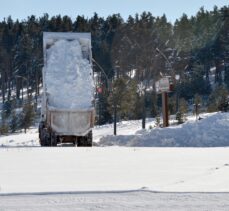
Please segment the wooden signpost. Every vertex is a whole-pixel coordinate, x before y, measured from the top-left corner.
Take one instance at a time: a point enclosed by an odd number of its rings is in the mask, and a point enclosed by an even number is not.
[[[160,79],[160,80],[156,82],[156,91],[160,94],[162,94],[162,105],[163,123],[163,127],[168,127],[169,125],[168,105],[168,92],[171,92],[173,89],[173,84],[170,76],[165,76]]]

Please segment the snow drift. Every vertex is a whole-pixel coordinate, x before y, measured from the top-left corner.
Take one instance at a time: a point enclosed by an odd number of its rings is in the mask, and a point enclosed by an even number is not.
[[[181,125],[165,128],[155,128],[151,130],[147,131],[145,130],[139,131],[134,135],[120,135],[116,136],[108,135],[100,139],[99,146],[107,146],[116,145],[123,146],[146,147],[208,147],[229,146],[229,140],[228,136],[229,130],[229,113],[215,113],[213,115],[198,121],[191,121]]]

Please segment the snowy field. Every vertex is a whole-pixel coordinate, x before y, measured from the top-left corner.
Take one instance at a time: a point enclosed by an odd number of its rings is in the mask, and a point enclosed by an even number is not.
[[[146,146],[152,146],[146,144],[146,138],[155,135],[158,139],[167,138],[171,135],[183,132],[183,140],[190,140],[186,133],[189,129],[199,142],[210,143],[219,140],[222,145],[227,144],[229,127],[229,113],[203,114],[204,119],[196,122],[193,116],[188,122],[182,125],[164,129],[158,128],[141,131],[141,121],[133,121],[118,123],[118,136],[110,142],[110,135],[113,131],[112,124],[94,128],[94,141],[100,146],[115,145],[121,145],[126,147],[115,146],[86,148],[78,148],[74,146],[49,148],[39,147],[37,128],[30,129],[27,134],[21,133],[0,137],[0,210],[57,210],[70,210],[95,210],[183,210],[187,207],[191,210],[229,210],[229,147],[185,147],[134,147],[127,147],[129,142],[124,142],[125,137],[139,137],[137,144],[143,140]],[[154,124],[153,120],[147,120],[147,128]],[[207,130],[203,137],[203,129]],[[174,133],[168,133],[169,129]],[[103,142],[99,141],[102,137]]]
[[[145,189],[155,191],[196,192],[225,192],[229,191],[229,148],[142,148],[114,147],[76,148],[72,147],[54,148],[26,147],[28,148],[0,148],[0,167],[1,171],[0,178],[0,193],[11,193],[58,192],[81,191],[115,191],[138,190]]]
[[[0,198],[0,211],[10,211],[15,210],[26,211],[30,210],[35,211],[52,211],[56,210],[65,211],[90,211],[94,210],[111,211],[129,210],[131,211],[135,210],[140,211],[187,211],[228,211],[229,209],[229,193],[158,193],[147,191],[132,191],[128,192],[101,192],[61,194],[31,195],[4,196]]]
[[[229,206],[229,148],[156,148],[110,147],[78,148],[73,147],[53,148],[29,147],[4,147],[0,149],[0,210],[55,210],[58,206],[63,208],[59,210],[68,210],[70,206],[74,210],[153,210],[184,210],[185,207],[189,206],[190,210],[228,210]]]

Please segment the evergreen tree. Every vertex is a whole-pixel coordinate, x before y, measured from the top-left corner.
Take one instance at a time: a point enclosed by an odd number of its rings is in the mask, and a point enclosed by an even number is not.
[[[210,112],[214,112],[220,110],[222,110],[222,106],[226,104],[228,104],[228,98],[229,94],[228,89],[224,86],[218,86],[211,94],[209,97],[208,110]]]
[[[79,32],[91,32],[92,36],[92,48],[93,58],[100,64],[108,78],[103,75],[100,80],[100,84],[104,91],[99,100],[102,107],[101,112],[102,122],[109,122],[112,112],[108,113],[108,107],[110,107],[111,95],[109,95],[109,81],[113,81],[116,85],[117,76],[123,79],[125,86],[128,79],[133,80],[123,91],[126,97],[123,97],[124,102],[120,102],[120,114],[121,118],[137,118],[141,117],[141,106],[142,100],[135,90],[137,85],[141,83],[149,84],[152,81],[156,81],[161,77],[159,73],[173,75],[179,73],[181,77],[180,82],[180,96],[187,100],[193,98],[196,93],[202,96],[210,96],[210,102],[215,92],[215,87],[223,86],[227,91],[229,87],[229,43],[228,30],[229,30],[228,5],[220,9],[216,7],[211,11],[207,11],[201,7],[195,16],[189,17],[184,14],[173,24],[169,23],[165,15],[161,17],[154,17],[151,13],[147,12],[128,17],[127,21],[123,20],[120,14],[114,14],[104,18],[100,17],[95,13],[92,18],[87,18],[83,16],[77,16],[73,22],[71,17],[58,15],[51,17],[47,14],[37,19],[33,14],[23,21],[13,20],[9,17],[0,22],[0,85],[2,101],[4,110],[15,96],[18,102],[23,101],[23,88],[27,90],[27,95],[32,92],[39,96],[39,86],[42,80],[42,76],[41,72],[43,64],[42,31],[66,32],[70,31]],[[155,116],[159,109],[155,99],[150,99],[151,109],[151,113]],[[102,70],[96,65],[93,70],[99,74]],[[210,80],[214,73],[215,81]],[[157,52],[158,48],[165,56]],[[122,82],[118,86],[122,87]]]
[[[109,96],[108,100],[110,113],[112,114],[115,106],[117,107],[118,115],[120,118],[125,119],[133,119],[135,116],[134,112],[137,100],[137,86],[135,82],[134,81],[126,80],[124,78],[121,78],[117,79],[113,82],[112,91]]]
[[[13,110],[10,117],[9,127],[11,132],[14,133],[18,128],[19,130],[19,120],[18,115],[17,115],[15,110]]]
[[[21,125],[24,130],[25,134],[27,130],[31,125],[32,125],[35,117],[34,107],[33,107],[31,95],[28,99],[28,102],[23,105],[23,110],[21,122]]]
[[[185,115],[188,111],[188,105],[187,101],[183,98],[182,97],[179,101],[179,110],[176,114],[176,120],[178,120],[178,124],[180,124],[184,123],[186,119],[185,116]]]

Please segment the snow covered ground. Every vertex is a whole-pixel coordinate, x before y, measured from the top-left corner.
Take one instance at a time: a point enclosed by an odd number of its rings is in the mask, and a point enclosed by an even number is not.
[[[148,189],[154,191],[199,192],[225,192],[229,191],[229,148],[144,148],[110,147],[78,148],[73,147],[53,148],[28,147],[26,148],[0,148],[0,193],[23,193],[46,192],[92,191],[109,191],[132,190]]]
[[[151,130],[139,130],[134,133],[136,134],[128,134],[115,136],[109,135],[102,137],[99,143],[102,146],[109,146],[116,145],[123,146],[146,147],[196,147],[210,147],[229,146],[229,140],[228,136],[229,126],[229,113],[213,113],[202,115],[202,120],[195,121],[196,118],[190,117],[186,123],[177,126],[173,126],[166,128],[154,128]],[[154,125],[153,121],[151,125]]]
[[[0,148],[3,147],[32,147],[39,146],[38,128],[37,127],[35,128],[28,129],[26,134],[22,132],[20,134],[19,132],[17,133],[4,136],[0,136]]]
[[[146,211],[144,210],[153,211],[151,210],[160,211],[184,211],[186,210],[191,211],[195,210],[206,211],[229,211],[229,193],[158,193],[146,191],[131,191],[129,192],[99,192],[60,194],[32,195],[15,195],[5,196],[0,198],[0,210],[8,211],[17,210],[48,211],[58,210],[63,211],[88,211],[96,210],[111,211],[129,210]]]
[[[207,147],[203,148],[168,147],[123,147],[116,146],[87,148],[67,147],[60,147],[51,148],[39,147],[37,128],[31,128],[27,134],[21,133],[0,137],[0,175],[0,210],[54,210],[58,207],[62,210],[68,210],[70,206],[73,210],[158,210],[183,210],[188,207],[192,210],[229,210],[228,198],[229,184],[229,147]],[[124,137],[138,137],[138,143],[143,143],[139,146],[154,146],[147,144],[146,138],[151,141],[154,135],[160,144],[160,139],[166,136],[172,138],[182,135],[184,141],[198,143],[215,143],[220,142],[224,146],[228,138],[229,117],[228,113],[203,114],[204,119],[196,122],[194,117],[189,118],[188,122],[182,125],[163,129],[159,128],[141,130],[141,121],[131,121],[118,123],[118,136],[112,140],[112,145],[128,146],[129,141],[123,143]],[[112,124],[94,128],[94,140],[101,146],[110,145],[110,135],[113,131]],[[154,125],[153,119],[147,121],[147,128]]]
[[[109,210],[184,210],[188,207],[191,210],[228,210],[229,206],[228,198],[229,186],[229,148],[157,148],[111,147],[78,148],[72,147],[42,148],[40,147],[1,147],[0,152],[0,210],[57,210]]]

